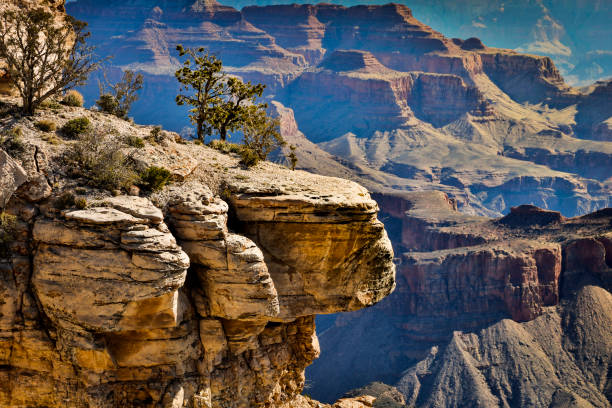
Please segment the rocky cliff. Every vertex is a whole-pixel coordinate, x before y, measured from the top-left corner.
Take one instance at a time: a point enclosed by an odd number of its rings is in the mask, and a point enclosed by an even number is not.
[[[84,109],[63,107],[58,111],[43,111],[32,118],[2,117],[2,139],[19,137],[19,149],[0,150],[2,216],[0,258],[0,407],[312,407],[323,406],[300,395],[304,387],[304,369],[320,354],[313,315],[355,310],[373,305],[390,293],[395,287],[393,253],[383,225],[377,218],[378,207],[363,187],[348,181],[296,172],[266,162],[246,171],[235,158],[200,145],[184,142],[175,134],[163,132],[161,140],[125,150],[139,167],[164,166],[172,172],[174,182],[155,194],[110,192],[93,187],[82,174],[78,178],[64,157],[79,142],[40,131],[33,124],[44,118],[60,125],[75,117],[89,117],[93,131],[112,145],[128,137],[146,139],[152,129]],[[355,400],[344,400],[337,407],[368,406]]]
[[[611,231],[612,213],[607,209],[577,218],[566,218],[557,212],[526,206],[515,207],[504,218],[469,217],[457,212],[453,201],[444,194],[431,192],[378,198],[383,218],[390,225],[401,224],[391,234],[401,258],[398,270],[398,290],[388,299],[369,310],[338,318],[320,337],[325,353],[309,374],[315,379],[332,366],[343,374],[333,377],[347,388],[361,386],[373,380],[383,381],[395,386],[404,395],[406,406],[455,407],[468,405],[541,407],[584,406],[609,407],[612,400],[609,375],[612,346],[610,342],[612,263]],[[315,396],[324,399],[333,397],[335,388],[322,383],[314,384]],[[365,336],[356,338],[367,327],[374,327]],[[359,359],[353,350],[369,355]],[[351,339],[350,344],[340,343],[341,339]]]

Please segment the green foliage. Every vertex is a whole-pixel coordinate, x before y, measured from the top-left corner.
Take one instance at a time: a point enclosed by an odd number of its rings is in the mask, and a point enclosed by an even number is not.
[[[42,7],[17,11],[7,10],[0,15],[0,57],[6,64],[6,70],[13,86],[18,90],[22,100],[24,114],[31,115],[41,103],[67,89],[85,84],[89,74],[99,67],[99,63],[94,61],[93,47],[87,46],[86,41],[90,34],[85,31],[86,24],[66,15],[60,22]]]
[[[126,120],[133,103],[138,99],[138,92],[142,89],[144,81],[143,75],[127,69],[123,74],[122,79],[118,82],[114,84],[110,84],[108,80],[104,77],[106,85],[101,82],[99,83],[100,93],[100,98],[96,103],[102,111],[117,116]]]
[[[75,199],[74,204],[76,207],[77,208],[81,210],[86,208],[88,204],[86,198],[82,197],[79,197]]]
[[[259,160],[265,160],[270,153],[285,144],[285,142],[280,134],[279,129],[280,123],[278,119],[270,118],[262,107],[255,106],[251,106],[245,116],[242,128],[244,140],[243,142],[245,146],[257,154]]]
[[[242,146],[242,148],[239,153],[241,158],[240,163],[247,167],[251,167],[255,165],[260,161],[260,157],[255,150],[252,149],[247,146]]]
[[[226,154],[233,153],[240,154],[242,150],[242,146],[234,143],[230,143],[226,141],[218,140],[213,140],[207,145],[210,147],[220,151]]]
[[[53,203],[54,207],[59,210],[64,210],[72,207],[75,206],[75,202],[76,198],[74,194],[70,191],[66,191],[56,198]]]
[[[17,223],[17,217],[13,215],[9,214],[5,212],[0,212],[0,257],[3,258],[10,256],[10,244],[14,241],[16,233]]]
[[[105,93],[100,95],[99,99],[96,103],[102,112],[108,113],[113,115],[118,111],[119,107],[119,103],[116,99],[112,94]]]
[[[161,126],[156,126],[150,131],[150,135],[146,139],[152,143],[159,143],[163,141],[164,139],[163,131]]]
[[[53,99],[49,99],[44,101],[39,105],[39,108],[44,109],[48,109],[56,112],[62,109],[62,105],[55,100]]]
[[[134,135],[131,135],[126,137],[126,144],[131,147],[138,148],[143,148],[145,147],[145,143],[143,139],[139,137]]]
[[[291,170],[295,170],[298,160],[298,159],[295,153],[296,147],[297,146],[291,145],[289,146],[290,152],[287,156],[288,161],[289,160]]]
[[[15,127],[10,130],[0,133],[0,147],[8,153],[11,156],[15,158],[19,157],[26,152],[26,146],[22,138],[22,131],[20,127]]]
[[[55,131],[57,127],[56,123],[50,120],[42,120],[35,123],[35,127],[41,131],[46,132],[50,132]]]
[[[211,126],[217,132],[222,140],[226,140],[228,132],[233,132],[241,128],[241,127],[252,113],[256,98],[261,97],[266,85],[258,84],[254,85],[249,82],[244,83],[237,78],[232,77],[227,80],[227,93],[228,99],[221,104],[218,109],[215,109],[211,118]],[[255,105],[262,109],[268,108],[266,104]]]
[[[73,175],[87,178],[91,185],[111,191],[118,190],[126,190],[138,180],[133,159],[122,152],[127,145],[118,140],[106,135],[89,132],[81,135],[79,139],[66,154],[65,161],[72,171]]]
[[[66,123],[61,129],[62,133],[66,136],[72,139],[78,138],[80,136],[91,131],[92,127],[91,123],[89,119],[85,117],[80,117],[71,120]]]
[[[77,91],[75,90],[71,90],[65,94],[61,102],[65,105],[73,107],[83,107],[84,101],[83,95]]]
[[[142,186],[146,189],[150,191],[157,191],[162,189],[166,185],[170,182],[172,173],[163,167],[151,166],[141,173],[140,177]]]
[[[176,71],[175,76],[181,85],[180,92],[175,101],[179,106],[188,105],[192,107],[189,116],[191,121],[196,127],[198,139],[203,142],[206,136],[216,133],[220,136],[221,140],[226,140],[229,132],[233,132],[240,129],[251,106],[256,104],[256,99],[262,96],[265,86],[261,84],[246,83],[237,78],[228,76],[223,70],[222,61],[202,48],[197,49],[185,48],[178,44],[177,49],[180,57],[187,57],[180,69]],[[256,105],[265,109],[265,105]]]

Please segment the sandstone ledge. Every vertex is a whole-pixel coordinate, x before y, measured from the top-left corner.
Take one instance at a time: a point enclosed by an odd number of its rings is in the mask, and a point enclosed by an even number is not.
[[[22,177],[28,188],[7,187],[14,192],[7,208],[18,216],[20,229],[10,257],[0,261],[0,293],[9,301],[0,307],[0,406],[91,407],[131,406],[198,407],[253,407],[296,406],[304,384],[304,369],[320,354],[314,326],[314,314],[355,310],[378,302],[395,288],[393,253],[382,223],[377,220],[378,207],[364,188],[348,181],[286,170],[266,162],[249,171],[239,167],[236,159],[205,148],[166,141],[160,145],[147,147],[147,155],[137,158],[147,165],[157,164],[166,150],[199,162],[186,179],[150,198],[121,195],[114,197],[72,184],[85,192],[87,209],[58,209],[54,207],[67,179],[35,198],[26,193],[39,175],[34,167],[25,167]],[[226,162],[232,170],[211,181],[204,157]],[[61,174],[62,168],[45,164],[44,170],[51,178]],[[63,146],[47,152],[50,163],[62,153]]]

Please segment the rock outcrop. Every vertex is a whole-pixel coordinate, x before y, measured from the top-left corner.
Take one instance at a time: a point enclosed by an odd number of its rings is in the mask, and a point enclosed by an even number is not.
[[[610,307],[612,285],[611,240],[612,213],[607,209],[580,217],[566,218],[556,212],[525,206],[513,208],[507,216],[497,219],[467,216],[457,212],[452,201],[442,193],[426,192],[392,197],[376,196],[398,252],[403,252],[398,269],[398,290],[374,308],[348,316],[339,316],[321,335],[323,357],[309,369],[309,378],[322,378],[329,373],[342,373],[313,385],[314,397],[325,400],[339,397],[338,389],[362,386],[372,381],[381,381],[394,386],[403,394],[407,406],[440,407],[518,405],[532,407],[546,406],[559,407],[569,400],[585,406],[609,407],[612,398],[609,375],[611,354]],[[336,380],[342,387],[326,386]]]
[[[305,385],[304,370],[319,354],[314,315],[356,310],[376,304],[395,288],[394,254],[382,223],[377,218],[378,207],[363,187],[348,181],[292,171],[267,162],[247,171],[238,164],[238,159],[166,134],[162,140],[131,152],[132,159],[141,166],[172,165],[173,185],[153,195],[115,195],[90,187],[84,179],[71,179],[63,157],[74,141],[59,139],[53,144],[44,141],[28,119],[20,119],[24,157],[12,158],[0,149],[3,205],[0,277],[0,407],[278,407],[291,408],[323,406],[300,395]],[[152,130],[81,108],[65,108],[61,117],[48,113],[36,114],[59,121],[86,114],[96,130],[144,138]],[[357,399],[338,406],[367,407]],[[6,232],[5,218],[14,220]],[[363,397],[371,405],[374,397]]]

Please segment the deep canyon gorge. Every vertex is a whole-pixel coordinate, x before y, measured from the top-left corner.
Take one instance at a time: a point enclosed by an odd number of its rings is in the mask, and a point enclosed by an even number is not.
[[[66,13],[88,22],[97,54],[113,56],[105,70],[111,79],[127,68],[143,73],[145,86],[127,121],[87,108],[61,106],[42,109],[31,118],[13,114],[17,101],[6,78],[0,76],[0,139],[18,127],[24,147],[16,154],[0,148],[0,209],[14,219],[11,242],[0,244],[0,407],[337,408],[394,407],[612,407],[612,79],[602,79],[580,88],[569,85],[552,59],[549,44],[563,51],[561,28],[548,45],[535,41],[517,50],[495,48],[477,38],[450,38],[435,22],[444,2],[432,2],[424,24],[417,13],[425,8],[418,0],[414,10],[403,4],[368,5],[306,4],[258,6],[236,2],[234,7],[211,0],[77,0],[72,2],[27,0],[26,7],[43,6],[60,18]],[[228,73],[266,85],[264,97],[287,143],[272,159],[247,170],[236,157],[185,139],[193,135],[184,109],[176,106],[177,45],[205,47],[220,57]],[[76,143],[58,132],[45,133],[35,125],[44,119],[62,125],[84,116],[109,145],[133,136],[146,141],[156,125],[163,125],[160,140],[126,150],[139,169],[162,165],[172,173],[172,184],[153,194],[102,191],[76,175],[62,160]],[[541,1],[531,23],[539,31],[561,9]],[[508,4],[508,13],[490,9],[479,24],[512,18],[517,10]],[[95,75],[82,90],[90,107],[99,94]],[[286,169],[288,145],[296,146],[298,171]],[[580,64],[567,57],[562,69],[580,75]],[[88,203],[83,209],[65,201],[68,193]],[[474,10],[458,13],[452,33],[462,32],[459,19]],[[590,5],[606,15],[605,5]],[[595,38],[591,47],[606,48]]]

